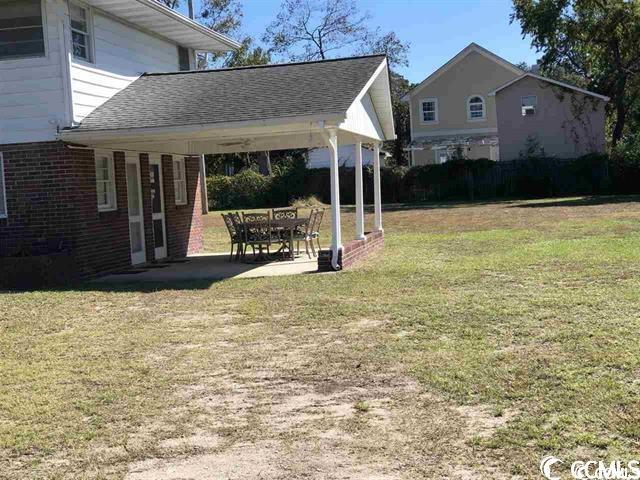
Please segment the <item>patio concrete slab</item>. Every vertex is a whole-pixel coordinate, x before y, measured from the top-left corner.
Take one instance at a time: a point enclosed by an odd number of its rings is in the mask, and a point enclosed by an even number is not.
[[[196,254],[174,263],[164,263],[160,262],[150,267],[142,266],[133,268],[131,273],[124,272],[109,275],[93,281],[99,283],[174,282],[194,280],[221,280],[235,278],[253,278],[314,273],[318,270],[317,258],[309,258],[305,255],[301,255],[293,261],[276,261],[268,263],[254,263],[229,262],[229,253],[215,253],[211,254]]]

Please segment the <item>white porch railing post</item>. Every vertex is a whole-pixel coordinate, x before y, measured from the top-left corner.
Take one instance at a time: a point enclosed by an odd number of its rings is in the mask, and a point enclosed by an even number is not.
[[[328,129],[328,144],[330,156],[330,174],[331,180],[330,184],[331,192],[332,226],[332,240],[331,244],[332,256],[332,268],[338,269],[338,259],[339,253],[342,248],[341,231],[340,197],[339,188],[338,146],[338,134],[337,129]]]
[[[361,240],[365,238],[364,231],[364,211],[363,188],[362,143],[358,141],[355,145],[355,189],[356,211],[356,239]]]
[[[375,142],[373,147],[374,167],[374,208],[375,212],[374,229],[377,231],[383,231],[382,222],[382,212],[381,189],[380,159],[380,144]]]

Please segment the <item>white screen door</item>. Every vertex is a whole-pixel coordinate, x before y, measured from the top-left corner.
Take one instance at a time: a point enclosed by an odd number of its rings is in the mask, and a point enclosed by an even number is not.
[[[160,158],[152,158],[150,161],[150,182],[152,201],[152,215],[155,249],[155,259],[167,258],[166,233],[166,221],[164,209],[164,199],[163,180],[161,162]]]
[[[134,265],[146,262],[142,195],[139,159],[127,156],[126,161],[126,173],[128,202],[129,224],[131,251],[131,257],[132,265]]]

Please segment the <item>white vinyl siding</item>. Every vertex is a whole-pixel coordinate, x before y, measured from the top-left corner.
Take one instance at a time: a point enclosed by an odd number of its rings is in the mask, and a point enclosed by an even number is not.
[[[0,218],[7,218],[6,193],[5,185],[4,166],[4,161],[2,152],[0,152]]]
[[[474,95],[469,97],[467,101],[467,119],[470,121],[481,121],[486,119],[486,111],[485,102],[483,97],[479,95]]]
[[[57,127],[65,127],[67,118],[63,85],[61,45],[61,24],[57,16],[56,7],[46,0],[42,3],[45,56],[22,58],[0,59],[0,142],[4,144],[55,140]]]
[[[92,25],[93,52],[92,65],[83,60],[74,60],[71,65],[71,78],[74,121],[80,122],[97,107],[130,84],[145,72],[167,72],[179,70],[179,58],[177,45],[153,35],[134,28],[113,18],[102,14],[97,9],[93,11],[90,29]]]
[[[45,55],[45,39],[41,0],[15,0],[7,1],[0,1],[0,60],[34,57],[40,57]]]
[[[112,154],[96,152],[95,162],[96,170],[96,181],[97,203],[99,211],[111,211],[117,209],[116,200],[115,173],[114,160]]]
[[[173,162],[174,189],[175,195],[175,205],[187,205],[187,187],[186,182],[185,161],[183,157],[179,159],[174,159]]]
[[[438,98],[426,98],[421,101],[421,119],[422,123],[438,123]]]
[[[69,3],[70,20],[72,44],[72,54],[75,59],[92,62],[92,46],[93,42],[91,36],[91,13],[89,9],[74,3]]]

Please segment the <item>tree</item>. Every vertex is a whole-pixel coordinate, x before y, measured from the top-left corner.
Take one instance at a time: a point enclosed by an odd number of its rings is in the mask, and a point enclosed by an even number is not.
[[[367,25],[372,16],[367,12],[360,12],[354,0],[284,0],[275,21],[269,25],[262,39],[264,43],[270,46],[271,53],[294,61],[304,61],[330,58],[336,54],[348,52],[361,54],[378,53],[388,53],[390,65],[406,65],[407,59],[408,44],[401,42],[393,31],[383,35],[379,29],[371,30]]]
[[[406,153],[405,150],[410,141],[410,120],[409,107],[408,103],[402,101],[401,99],[412,87],[408,80],[398,73],[392,71],[390,78],[391,97],[393,108],[393,113],[396,136],[396,140],[385,142],[384,148],[392,153],[393,157],[398,165],[405,164]]]
[[[256,65],[265,65],[271,63],[271,57],[269,52],[260,47],[253,47],[253,39],[250,37],[245,37],[242,42],[242,46],[237,50],[225,55],[223,66],[226,67],[238,67]]]
[[[523,35],[531,35],[533,46],[544,53],[540,63],[545,74],[550,72],[556,76],[570,75],[581,79],[584,87],[611,97],[608,109],[613,126],[611,136],[612,146],[616,145],[625,133],[631,107],[640,93],[640,2],[634,0],[514,0],[514,11],[510,20],[520,22]]]

